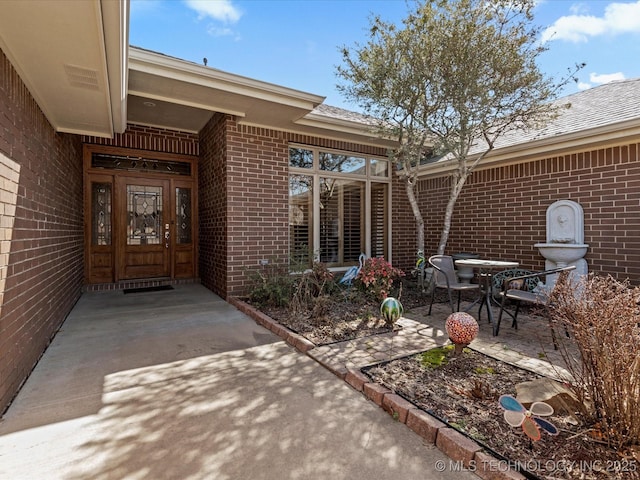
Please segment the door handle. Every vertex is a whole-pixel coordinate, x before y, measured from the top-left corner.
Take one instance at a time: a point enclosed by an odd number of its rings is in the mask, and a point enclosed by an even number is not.
[[[169,245],[170,233],[167,229],[165,232],[165,248],[169,249]]]

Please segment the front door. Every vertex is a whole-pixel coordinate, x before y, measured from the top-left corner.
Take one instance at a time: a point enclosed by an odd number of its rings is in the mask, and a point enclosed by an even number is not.
[[[147,159],[135,156],[129,151],[111,149],[104,153],[104,148],[85,147],[86,183],[85,211],[87,215],[85,226],[85,273],[87,283],[108,283],[126,280],[167,278],[176,279],[196,278],[197,232],[197,190],[192,158],[159,155],[159,159]]]
[[[169,180],[151,180],[140,178],[118,177],[119,202],[117,219],[120,223],[119,227],[120,255],[119,275],[120,279],[127,279],[165,277],[170,277],[171,223]]]

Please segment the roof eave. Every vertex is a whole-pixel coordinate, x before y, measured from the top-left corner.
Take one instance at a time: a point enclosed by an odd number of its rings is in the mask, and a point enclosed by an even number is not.
[[[101,0],[102,19],[104,36],[104,45],[106,56],[107,71],[113,129],[114,133],[123,133],[127,126],[127,106],[129,39],[129,13],[130,1],[116,2],[108,0]]]
[[[355,133],[370,137],[380,137],[374,124],[366,124],[359,122],[329,117],[311,113],[294,122],[298,125],[315,128],[321,128],[329,130],[333,130],[343,132]]]
[[[287,105],[292,107],[305,109],[310,111],[324,101],[325,97],[233,74],[172,57],[134,47],[129,47],[129,68],[156,75],[184,81],[194,84],[210,87],[236,94]]]
[[[476,168],[476,170],[494,167],[500,165],[513,164],[551,157],[572,152],[582,151],[600,146],[626,143],[630,140],[636,140],[640,138],[640,124],[637,118],[629,121],[615,123],[604,126],[536,140],[494,150],[487,155]],[[457,161],[453,158],[430,164],[422,165],[419,170],[419,177],[434,177],[449,173],[457,168]],[[477,156],[468,158],[472,162]]]

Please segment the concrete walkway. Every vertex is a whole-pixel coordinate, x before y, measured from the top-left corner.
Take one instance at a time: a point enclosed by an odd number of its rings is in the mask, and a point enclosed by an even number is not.
[[[354,479],[473,479],[475,475],[448,467],[450,460],[432,445],[423,444],[422,439],[306,355],[300,353],[200,285],[178,285],[171,291],[129,294],[114,292],[84,294],[0,423],[0,478],[5,479]]]

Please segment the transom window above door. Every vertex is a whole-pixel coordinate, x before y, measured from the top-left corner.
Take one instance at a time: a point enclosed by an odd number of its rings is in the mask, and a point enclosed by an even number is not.
[[[344,267],[356,264],[361,253],[371,256],[383,256],[388,259],[389,231],[390,168],[388,160],[354,153],[332,151],[308,146],[290,146],[289,153],[289,242],[292,268],[308,268],[314,259],[333,267]]]
[[[167,174],[172,175],[189,176],[192,174],[191,169],[191,163],[178,161],[149,158],[131,155],[119,155],[103,153],[93,153],[91,159],[91,168],[100,169],[125,170],[132,172],[147,172]]]

